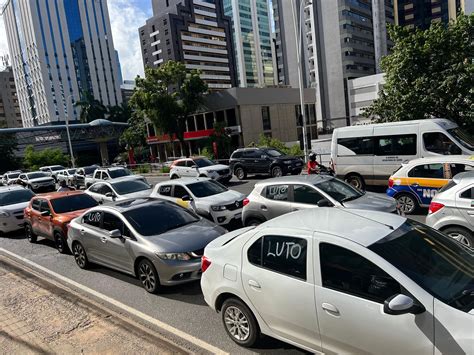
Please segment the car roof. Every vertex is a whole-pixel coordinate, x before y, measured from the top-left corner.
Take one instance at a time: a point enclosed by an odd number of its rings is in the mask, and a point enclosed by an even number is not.
[[[54,192],[42,194],[35,196],[37,197],[49,200],[52,200],[68,196],[79,195],[84,194],[84,192],[82,191],[63,191],[59,192]]]
[[[234,152],[250,150],[259,150],[270,149],[274,149],[276,148],[268,147],[247,147],[243,148],[239,148],[234,151]]]
[[[186,185],[192,183],[203,181],[209,181],[212,179],[205,177],[182,177],[182,178],[165,181],[158,184],[157,185],[175,184],[182,185]]]
[[[392,122],[378,123],[363,124],[343,127],[336,128],[337,132],[344,131],[362,129],[369,127],[381,127],[400,126],[404,126],[418,124],[430,125],[431,124],[437,125],[442,127],[446,127],[453,128],[457,126],[454,122],[444,118],[433,118],[431,119],[413,120]]]
[[[283,215],[268,221],[255,228],[255,232],[267,228],[280,228],[287,229],[291,226],[296,229],[305,230],[311,232],[319,232],[334,236],[335,239],[342,238],[352,241],[366,247],[380,240],[400,227],[407,219],[398,215],[375,211],[351,209],[346,209],[334,207],[321,207],[307,209]]]
[[[454,176],[453,181],[457,184],[467,184],[474,183],[474,169],[473,171],[469,171],[461,173],[458,174]]]
[[[260,181],[255,184],[256,186],[287,183],[289,184],[300,183],[305,183],[313,185],[321,182],[330,180],[334,179],[334,177],[326,175],[312,174],[310,175],[283,176],[281,177],[267,179]]]
[[[437,156],[420,158],[412,160],[405,164],[406,165],[412,165],[421,164],[428,163],[426,164],[433,163],[469,163],[474,165],[474,157],[472,154],[471,156],[467,155],[443,155],[441,156]]]
[[[0,186],[0,193],[6,192],[8,191],[25,190],[26,190],[23,186],[15,185],[10,185],[8,186]]]
[[[129,199],[105,204],[105,205],[98,206],[95,208],[104,209],[111,209],[116,211],[120,213],[126,212],[137,208],[150,206],[158,204],[164,204],[175,205],[174,203],[161,199],[146,197],[147,198]]]
[[[142,181],[142,179],[143,177],[139,175],[128,175],[130,176],[125,176],[108,180],[103,181],[103,180],[97,182],[100,183],[108,183],[110,184],[118,182],[127,181]]]

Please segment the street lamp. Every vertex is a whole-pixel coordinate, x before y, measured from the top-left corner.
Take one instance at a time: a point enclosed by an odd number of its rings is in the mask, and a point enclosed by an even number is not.
[[[70,139],[69,122],[69,114],[68,105],[70,98],[71,100],[74,96],[75,95],[71,94],[69,95],[68,95],[65,101],[65,110],[66,108],[65,117],[65,122],[67,135],[69,148],[71,158],[72,168],[75,168],[75,160],[73,152],[71,138]],[[73,104],[72,99],[71,101],[71,105]],[[62,89],[62,85],[61,83],[61,87]]]
[[[292,11],[294,24],[295,38],[297,44],[296,46],[296,50],[298,73],[299,86],[300,104],[300,108],[302,120],[302,128],[303,142],[305,161],[307,161],[308,157],[308,150],[307,133],[305,109],[304,96],[303,79],[302,56],[300,52],[303,46],[302,25],[304,19],[302,13],[303,5],[310,5],[312,4],[311,0],[301,0],[299,6],[299,27],[297,30],[297,20],[295,12],[295,6],[292,6]]]

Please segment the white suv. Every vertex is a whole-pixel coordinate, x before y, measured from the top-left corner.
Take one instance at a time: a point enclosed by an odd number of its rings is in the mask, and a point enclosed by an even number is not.
[[[426,220],[426,224],[471,247],[474,247],[474,170],[456,175],[453,179],[438,192],[432,200]]]
[[[4,187],[0,187],[0,234],[11,232],[18,230],[23,229],[24,225],[24,210],[28,205],[34,194],[31,190],[18,186],[6,186]]]
[[[232,176],[229,166],[221,164],[217,164],[209,159],[202,157],[197,157],[193,158],[186,158],[175,160],[170,167],[170,178],[173,179],[184,177],[206,177],[226,183],[229,182]]]

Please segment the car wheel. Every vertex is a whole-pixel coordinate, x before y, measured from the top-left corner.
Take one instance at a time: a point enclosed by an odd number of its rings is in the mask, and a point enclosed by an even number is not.
[[[449,227],[443,230],[443,233],[447,234],[450,237],[470,247],[474,247],[474,238],[472,232],[466,229],[461,227],[453,226],[454,227]]]
[[[179,176],[175,174],[173,174],[170,179],[172,180],[180,178],[179,177]]]
[[[54,236],[55,245],[60,254],[67,254],[69,250],[66,242],[63,236],[59,233],[55,233]]]
[[[256,343],[260,335],[260,331],[256,319],[248,307],[238,299],[232,298],[225,301],[222,307],[222,320],[226,331],[233,341],[241,346],[250,347]]]
[[[207,176],[203,174],[200,174],[199,177],[202,178],[206,178]]]
[[[251,218],[246,221],[245,226],[249,226],[247,227],[253,226],[257,226],[261,224],[262,223],[264,223],[265,222],[257,218]]]
[[[238,178],[236,179],[242,180],[246,178],[247,177],[247,173],[245,171],[242,167],[237,167],[234,171],[234,175]]]
[[[73,251],[73,254],[77,265],[82,269],[86,269],[90,266],[87,256],[86,252],[84,248],[81,243],[77,242],[75,242],[72,247]]]
[[[362,177],[354,174],[355,175],[350,175],[345,178],[345,180],[347,183],[360,190],[365,190],[365,183]]]
[[[418,204],[416,200],[412,195],[408,194],[400,194],[396,196],[397,203],[399,207],[400,211],[407,215],[414,213],[418,207]]]
[[[153,264],[149,260],[144,259],[139,263],[138,268],[138,276],[140,281],[147,292],[152,293],[157,293],[160,287],[160,283],[158,274]]]
[[[37,239],[37,237],[34,233],[30,224],[25,224],[25,233],[27,240],[31,243],[36,243]]]
[[[283,174],[283,172],[280,166],[274,166],[271,170],[271,176],[275,178],[276,177],[281,177]]]

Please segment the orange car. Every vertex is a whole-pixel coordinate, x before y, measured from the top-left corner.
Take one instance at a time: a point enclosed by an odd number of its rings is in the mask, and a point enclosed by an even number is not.
[[[25,231],[27,238],[31,243],[35,243],[39,236],[54,241],[57,249],[61,253],[65,253],[69,252],[66,240],[67,236],[67,227],[71,220],[77,217],[87,210],[99,204],[90,196],[80,191],[69,191],[67,192],[56,192],[33,197],[24,211],[25,225]]]

